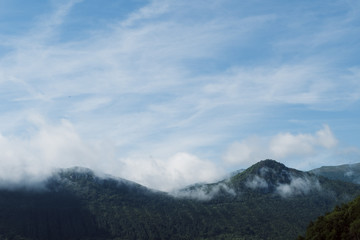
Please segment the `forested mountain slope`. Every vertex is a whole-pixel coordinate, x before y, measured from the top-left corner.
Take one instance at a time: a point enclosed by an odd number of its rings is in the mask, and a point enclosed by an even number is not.
[[[311,170],[310,172],[320,176],[328,177],[326,178],[337,180],[349,182],[360,184],[360,163],[355,163],[357,164],[347,164],[336,166],[325,166],[315,169]]]
[[[42,188],[29,190],[24,188],[2,189],[0,193],[0,239],[37,239],[41,240],[62,239],[294,239],[300,234],[304,234],[308,223],[331,209],[336,205],[350,200],[360,194],[360,187],[355,184],[331,180],[308,173],[288,168],[282,164],[272,160],[264,160],[229,178],[213,184],[197,184],[172,193],[166,193],[152,190],[135,183],[121,179],[98,177],[92,171],[78,168],[63,170],[48,179]]]
[[[299,240],[303,239],[310,240],[324,239],[331,240],[353,240],[360,239],[360,197],[359,197],[349,203],[345,204],[340,207],[337,206],[333,211],[329,213],[324,216],[320,216],[314,224],[312,221],[307,230],[305,237],[300,237]]]

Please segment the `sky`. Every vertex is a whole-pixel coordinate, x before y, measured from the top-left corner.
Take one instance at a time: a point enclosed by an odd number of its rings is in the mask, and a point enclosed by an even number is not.
[[[50,175],[55,169],[79,166],[137,182],[151,188],[168,191],[198,182],[213,182],[236,170],[246,168],[263,159],[274,159],[293,168],[308,170],[325,165],[335,165],[360,162],[360,8],[360,2],[356,0],[315,1],[215,0],[109,0],[105,1],[85,0],[0,0],[0,184],[37,181]]]

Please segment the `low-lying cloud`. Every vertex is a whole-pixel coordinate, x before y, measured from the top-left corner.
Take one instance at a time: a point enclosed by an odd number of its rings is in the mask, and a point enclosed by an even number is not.
[[[138,156],[133,156],[125,158],[120,158],[116,152],[116,146],[114,142],[84,140],[86,139],[80,135],[69,121],[63,120],[56,124],[49,124],[38,115],[34,115],[29,118],[29,131],[22,136],[8,136],[0,133],[0,185],[5,186],[11,184],[30,184],[41,181],[48,177],[57,169],[78,166],[89,168],[96,172],[109,174],[118,177],[137,182],[151,188],[167,191],[187,186],[196,182],[208,182],[216,180],[224,175],[224,171],[211,161],[201,159],[191,154],[184,152],[176,153],[166,158],[162,158]]]
[[[269,193],[272,192],[279,195],[284,198],[300,195],[306,195],[314,191],[321,191],[321,186],[319,180],[314,176],[308,176],[304,174],[297,175],[293,174],[286,170],[282,170],[281,172],[277,172],[272,169],[266,167],[262,167],[259,172],[260,173],[249,177],[245,183],[245,186],[251,189],[264,191]]]
[[[23,184],[27,185],[39,182],[50,176],[57,169],[78,166],[89,168],[99,173],[103,173],[130,180],[151,188],[164,191],[173,191],[198,182],[215,182],[222,179],[226,174],[224,165],[197,156],[187,152],[176,152],[170,155],[154,156],[142,154],[125,156],[121,157],[116,143],[109,141],[97,141],[85,138],[79,134],[73,124],[69,120],[64,120],[51,124],[40,116],[35,114],[29,116],[26,131],[21,134],[15,135],[0,133],[0,186],[7,186],[18,184]],[[291,151],[292,147],[309,144],[309,148],[317,149],[317,147],[330,148],[336,146],[336,139],[327,125],[314,134],[301,134],[297,135],[285,134],[279,134],[267,142],[272,144],[287,145],[289,149],[285,151],[278,151],[284,156],[291,154],[298,154],[297,150]],[[293,178],[288,185],[278,185],[277,190],[280,195],[287,196],[300,193],[305,194],[309,191],[310,184],[318,186],[313,180]],[[181,194],[192,198],[205,199],[212,198],[220,189],[231,194],[231,190],[224,185],[220,185],[210,190],[200,189]],[[255,177],[247,182],[246,186],[253,189],[260,188],[266,189],[268,184],[264,179],[265,169],[263,174]],[[236,159],[250,161],[249,156],[245,157],[239,153]],[[251,162],[260,160],[251,155]],[[285,139],[293,139],[289,142],[282,143]],[[240,149],[236,149],[231,154],[235,153]],[[254,146],[258,147],[254,141]]]
[[[263,178],[256,175],[250,180],[249,178],[246,182],[245,185],[250,188],[253,189],[263,188],[265,189],[269,187],[269,186],[266,180]]]
[[[99,145],[85,142],[76,132],[70,122],[63,120],[58,125],[49,125],[42,119],[35,116],[31,120],[33,125],[31,131],[27,132],[25,136],[6,136],[0,133],[0,175],[1,183],[7,184],[12,183],[30,183],[40,181],[50,176],[53,171],[58,168],[66,168],[76,166],[82,166],[96,169],[100,161],[107,158],[106,149]]]
[[[280,196],[285,198],[288,197],[299,195],[306,195],[313,191],[319,191],[321,190],[321,186],[319,182],[316,178],[312,179],[308,177],[293,177],[290,183],[288,184],[279,184],[276,189],[276,194],[277,192]]]
[[[203,201],[208,201],[212,199],[218,195],[218,194],[223,193],[233,196],[235,196],[236,192],[231,188],[225,184],[223,183],[217,183],[219,184],[205,185],[201,185],[195,186],[188,188],[175,191],[174,190],[171,194],[176,197],[182,198],[193,199]]]
[[[354,166],[350,165],[349,164],[349,168],[346,172],[345,170],[344,177],[346,178],[352,182],[357,183],[355,184],[360,184],[360,178],[358,174],[359,173],[359,169],[358,166],[354,169],[353,170]]]
[[[122,167],[121,171],[121,176],[139,183],[162,190],[168,191],[181,188],[197,182],[212,182],[218,180],[225,175],[224,170],[213,162],[201,159],[194,155],[183,152],[179,152],[165,159],[155,158],[134,158],[120,159]]]

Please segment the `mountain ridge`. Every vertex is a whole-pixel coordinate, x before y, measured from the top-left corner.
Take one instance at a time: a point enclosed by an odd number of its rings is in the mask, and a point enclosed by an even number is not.
[[[287,167],[273,160],[264,160],[237,174],[221,181],[210,184],[198,184],[180,190],[177,194],[157,191],[127,180],[104,176],[97,176],[92,170],[80,168],[63,169],[47,180],[47,191],[0,190],[0,236],[4,239],[50,240],[70,239],[114,240],[123,239],[260,239],[294,239],[305,232],[308,222],[330,210],[336,205],[348,201],[360,194],[359,186],[351,183],[344,183]],[[309,188],[309,185],[318,186],[313,183],[318,183],[319,187]]]
[[[312,191],[321,190],[320,182],[326,182],[327,180],[310,172],[305,172],[292,168],[288,168],[283,164],[271,159],[267,159],[258,162],[247,169],[216,183],[204,184],[197,183],[184,188],[177,191],[184,194],[177,194],[177,196],[187,196],[183,193],[190,192],[187,197],[197,197],[196,191],[203,191],[202,195],[207,194],[211,195],[212,198],[218,190],[222,190],[222,193],[226,193],[233,195],[250,192],[248,190],[265,194],[279,195],[283,197],[289,197],[292,195],[305,195]],[[199,200],[209,200],[209,197],[203,197]]]
[[[346,164],[334,166],[323,166],[312,170],[308,171],[317,175],[326,177],[330,179],[337,180],[359,184],[360,184],[360,163],[355,163],[353,164]]]

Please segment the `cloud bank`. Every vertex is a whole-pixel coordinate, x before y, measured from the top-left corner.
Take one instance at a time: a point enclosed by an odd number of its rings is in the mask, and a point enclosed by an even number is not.
[[[241,166],[248,166],[261,159],[271,158],[287,162],[291,159],[302,157],[303,159],[311,157],[312,158],[316,158],[324,151],[328,151],[335,148],[337,145],[338,141],[327,124],[323,126],[324,127],[313,134],[293,134],[288,132],[284,133],[280,133],[271,137],[262,137],[254,136],[239,142],[235,142],[230,145],[223,157],[224,161],[230,164],[237,164]],[[305,163],[302,167],[306,166]]]
[[[214,182],[221,179],[225,174],[224,170],[211,161],[201,159],[188,153],[180,152],[166,159],[142,158],[119,159],[122,165],[121,176],[145,185],[154,187],[161,190],[168,190],[166,191],[177,189],[199,182]]]
[[[100,173],[104,173],[134,181],[149,187],[168,191],[173,189],[187,186],[196,182],[205,182],[217,180],[225,174],[223,170],[210,161],[200,159],[193,155],[184,152],[175,154],[167,158],[161,159],[157,159],[150,157],[139,156],[130,158],[118,158],[116,154],[116,145],[112,142],[86,141],[77,133],[73,126],[69,121],[65,120],[60,121],[57,125],[50,125],[45,120],[38,116],[32,116],[29,120],[32,125],[32,130],[26,133],[26,136],[19,137],[15,136],[5,136],[0,133],[0,185],[4,186],[7,184],[32,184],[43,180],[48,177],[55,171],[60,168],[70,168],[76,166],[86,167],[94,170]]]
[[[81,139],[72,126],[68,121],[64,120],[57,125],[53,126],[48,124],[41,119],[35,117],[31,120],[34,128],[23,137],[11,136],[5,136],[0,133],[0,165],[1,163],[0,174],[2,183],[15,183],[20,182],[29,183],[43,180],[47,177],[57,168],[66,168],[76,166],[95,167],[101,159],[107,160],[106,147],[88,143]]]

